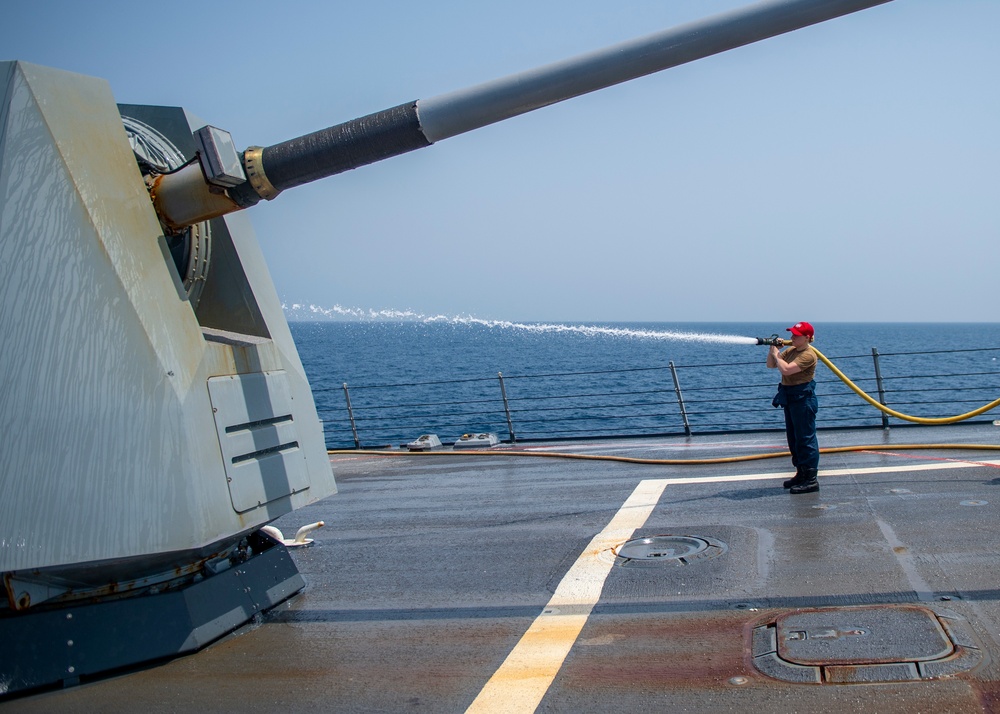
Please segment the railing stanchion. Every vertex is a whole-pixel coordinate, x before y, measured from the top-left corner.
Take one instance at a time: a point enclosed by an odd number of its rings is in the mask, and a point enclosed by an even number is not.
[[[872,347],[872,351],[879,401],[883,406],[887,406],[885,397],[885,393],[883,381],[880,369],[879,353],[876,347]],[[881,411],[881,417],[883,429],[889,429],[889,422],[888,415]]]
[[[499,381],[509,434],[510,442],[512,444],[516,443],[516,439],[511,416],[507,394],[506,393],[504,380],[502,372],[498,372]]]
[[[678,403],[686,436],[691,436],[692,432],[688,420],[685,405],[674,362],[670,360],[669,365],[673,380]]]
[[[354,416],[349,391],[346,381],[342,385],[345,396],[348,413],[356,449],[360,449],[361,447]]]

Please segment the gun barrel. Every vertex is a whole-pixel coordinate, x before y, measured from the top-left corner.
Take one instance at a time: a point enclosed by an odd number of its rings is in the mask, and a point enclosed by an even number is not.
[[[552,104],[788,32],[891,1],[887,0],[772,0],[758,3],[522,73],[418,102],[417,109],[423,133],[431,143]]]
[[[238,208],[248,207],[263,198],[270,200],[283,190],[430,145],[435,142],[558,102],[745,45],[885,3],[892,0],[768,0],[549,65],[462,90],[404,104],[265,148],[252,147],[243,154],[248,181],[227,191]],[[169,225],[184,225],[186,209],[169,200],[169,181],[158,190],[169,204]],[[189,213],[203,215],[206,209],[200,206]]]

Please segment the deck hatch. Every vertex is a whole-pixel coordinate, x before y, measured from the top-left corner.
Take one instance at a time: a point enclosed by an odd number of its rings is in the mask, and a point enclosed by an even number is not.
[[[615,548],[616,563],[621,566],[672,565],[687,565],[720,555],[726,551],[726,545],[713,539],[688,535],[655,535],[632,539]]]
[[[779,616],[771,623],[754,629],[752,639],[754,663],[758,670],[774,678],[801,683],[862,683],[916,680],[950,675],[971,669],[982,661],[982,653],[964,619],[952,612],[939,614],[916,604],[845,608],[824,608],[796,611]]]
[[[930,611],[919,607],[875,607],[871,608],[818,610],[790,613],[776,619],[777,652],[782,659],[803,665],[866,664],[933,660],[949,655],[953,647],[941,625]]]

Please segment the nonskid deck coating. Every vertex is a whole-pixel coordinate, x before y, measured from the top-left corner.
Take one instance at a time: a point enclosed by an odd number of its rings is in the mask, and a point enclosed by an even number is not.
[[[960,426],[822,433],[820,445],[871,443],[869,452],[823,456],[820,493],[790,496],[779,483],[790,474],[787,459],[695,466],[664,466],[509,456],[333,455],[341,493],[275,522],[287,533],[310,521],[325,520],[313,546],[292,553],[308,584],[304,592],[267,615],[261,624],[240,631],[194,655],[70,689],[4,702],[2,711],[211,711],[464,712],[480,697],[540,618],[575,618],[576,633],[546,631],[558,643],[554,661],[543,643],[528,660],[554,672],[538,695],[537,711],[722,711],[741,710],[925,712],[1000,711],[1000,527],[1000,472],[991,452],[892,451],[893,443],[998,443],[1000,427]],[[792,613],[913,606],[967,622],[967,636],[983,655],[973,668],[933,679],[873,684],[797,683],[770,676],[754,665],[754,631]],[[618,568],[612,548],[594,544],[644,482],[663,485],[640,525],[609,540],[660,535],[701,537],[725,544],[724,555],[682,566]],[[659,458],[704,458],[780,448],[780,435],[543,445],[529,447]],[[608,566],[594,602],[566,600],[552,613],[556,593],[593,592],[592,572],[577,565],[586,558]],[[505,694],[484,710],[528,712]],[[537,674],[521,668],[508,692],[523,691],[516,679]],[[564,581],[575,574],[584,579],[572,588]]]

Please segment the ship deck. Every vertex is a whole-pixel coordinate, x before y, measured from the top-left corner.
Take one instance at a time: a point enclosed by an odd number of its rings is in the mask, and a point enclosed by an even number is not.
[[[900,449],[901,444],[1000,444],[1000,427],[985,424],[820,433],[821,446],[869,445],[864,451],[823,455],[818,493],[790,495],[780,483],[791,474],[788,458],[695,465],[676,465],[486,454],[331,454],[341,492],[274,523],[287,534],[312,521],[325,520],[312,545],[291,552],[308,585],[299,595],[200,652],[71,688],[15,699],[0,705],[2,711],[145,711],[433,712],[786,711],[971,712],[1000,710],[1000,452]],[[528,445],[529,450],[658,459],[715,459],[783,449],[781,434]]]

